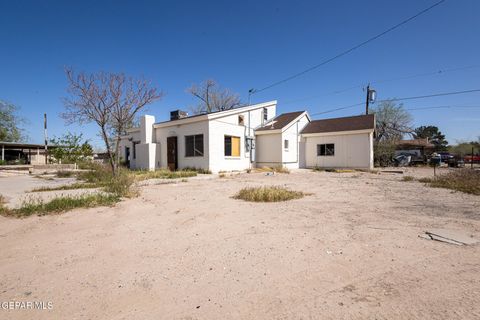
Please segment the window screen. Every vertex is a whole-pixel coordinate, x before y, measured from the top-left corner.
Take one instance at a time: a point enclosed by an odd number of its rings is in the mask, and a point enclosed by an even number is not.
[[[288,150],[289,148],[289,140],[284,140],[284,149]]]
[[[188,157],[192,157],[203,156],[204,152],[203,134],[199,134],[201,135],[197,135],[185,136],[185,156]]]

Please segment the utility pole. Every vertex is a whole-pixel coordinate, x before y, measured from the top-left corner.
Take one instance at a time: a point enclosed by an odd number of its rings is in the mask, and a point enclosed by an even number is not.
[[[471,169],[475,168],[474,167],[474,148],[472,145],[471,156]]]
[[[376,91],[372,89],[370,89],[370,84],[367,85],[366,104],[366,115],[370,114],[369,113],[369,106],[370,102],[373,103],[375,102],[376,98]]]
[[[249,89],[248,92],[248,105],[250,105],[251,100],[251,96],[255,91],[255,89],[251,88],[253,89]]]
[[[44,113],[44,136],[45,154],[45,164],[48,164],[48,144],[47,127],[47,115],[48,114]]]
[[[370,85],[367,85],[367,88],[366,92],[367,90],[366,99],[366,115],[370,114],[369,113],[369,109],[370,95]]]

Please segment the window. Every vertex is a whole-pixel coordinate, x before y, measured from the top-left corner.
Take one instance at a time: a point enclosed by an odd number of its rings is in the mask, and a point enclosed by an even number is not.
[[[268,110],[267,108],[263,108],[263,120],[265,123],[268,119]]]
[[[317,156],[334,156],[335,152],[335,145],[333,144],[318,144],[317,147]]]
[[[225,136],[224,140],[224,144],[225,156],[229,156],[238,157],[240,156],[240,137],[229,136]]]
[[[245,125],[244,124],[244,117],[243,115],[239,115],[238,118],[238,124],[241,126]]]
[[[185,157],[200,157],[204,155],[204,149],[203,134],[201,134],[197,135],[185,136]]]
[[[289,140],[284,140],[284,149],[288,151],[289,147]]]

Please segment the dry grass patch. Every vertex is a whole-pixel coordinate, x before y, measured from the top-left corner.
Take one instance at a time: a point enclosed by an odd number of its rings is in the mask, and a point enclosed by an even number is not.
[[[139,181],[151,179],[172,179],[192,177],[197,176],[197,172],[188,170],[171,171],[166,169],[162,169],[153,171],[141,170],[135,170],[130,172],[135,178],[136,181]]]
[[[437,188],[445,188],[462,192],[471,194],[480,195],[480,171],[476,170],[466,169],[458,169],[445,174],[441,175],[429,180],[421,181],[422,182],[426,182],[429,186]]]
[[[412,176],[403,176],[402,179],[402,181],[408,182],[413,181],[416,179]]]
[[[282,166],[277,166],[273,167],[263,166],[265,167],[256,168],[255,171],[258,172],[272,172],[289,174],[290,172],[291,171],[287,168]]]
[[[30,191],[25,191],[28,192],[38,192],[59,191],[64,190],[85,189],[96,188],[101,187],[97,184],[89,183],[82,183],[78,182],[80,183],[75,183],[71,184],[52,187],[43,186],[41,187],[35,188]]]
[[[250,187],[241,189],[233,198],[253,202],[275,202],[286,201],[294,199],[298,199],[308,195],[300,191],[293,191],[283,187],[277,186],[266,186],[262,187]]]
[[[24,202],[19,208],[11,209],[4,206],[0,206],[0,214],[5,216],[16,217],[27,217],[35,214],[39,215],[43,215],[68,211],[77,208],[89,208],[101,206],[110,206],[121,200],[119,196],[112,194],[84,194],[86,195],[74,196],[68,196],[55,198],[47,202],[40,199],[30,199]]]

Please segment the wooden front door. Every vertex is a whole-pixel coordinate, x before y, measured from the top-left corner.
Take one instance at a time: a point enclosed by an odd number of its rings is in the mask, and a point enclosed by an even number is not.
[[[167,140],[167,160],[168,168],[172,171],[176,170],[178,167],[178,156],[177,141],[177,137],[168,137]]]

